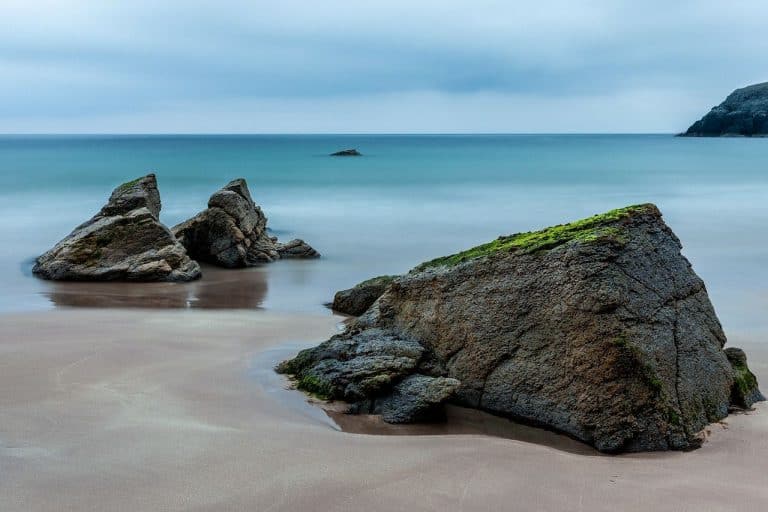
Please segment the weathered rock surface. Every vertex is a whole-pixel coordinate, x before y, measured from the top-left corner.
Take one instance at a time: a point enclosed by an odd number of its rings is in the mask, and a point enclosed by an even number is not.
[[[174,234],[184,246],[192,258],[228,268],[244,267],[277,260],[282,257],[319,257],[318,253],[301,240],[295,240],[286,244],[279,244],[276,238],[270,236],[267,231],[267,219],[260,207],[254,203],[244,179],[235,179],[211,196],[208,203],[208,208],[190,219],[172,228]]]
[[[362,154],[356,149],[347,149],[332,153],[330,156],[362,156]]]
[[[768,136],[768,82],[766,82],[735,90],[719,105],[715,107],[700,120],[695,122],[682,136]]]
[[[387,286],[398,276],[393,276],[383,275],[364,281],[349,289],[337,292],[331,305],[333,310],[346,314],[354,316],[358,316],[362,314],[383,294]]]
[[[461,383],[456,379],[441,377],[433,377],[422,375],[411,375],[396,385],[391,394],[375,404],[373,412],[381,415],[383,420],[389,423],[407,423],[436,421],[444,418],[444,409],[441,405],[455,394]]]
[[[201,277],[199,265],[188,257],[185,249],[176,239],[169,229],[158,221],[161,204],[155,176],[151,174],[124,184],[115,189],[106,205],[90,220],[79,226],[69,235],[37,259],[33,272],[39,277],[55,280],[101,281],[127,280],[132,281],[188,281]]]
[[[317,258],[321,256],[317,251],[304,241],[300,239],[295,239],[283,244],[277,242],[276,249],[281,258],[284,259],[296,258],[305,259]]]
[[[424,349],[420,344],[414,341],[397,338],[378,329],[372,329],[353,337],[338,334],[317,347],[300,352],[294,359],[281,363],[277,368],[278,372],[291,374],[296,376],[301,389],[329,398],[346,400],[352,402],[368,399],[393,382],[413,372],[422,356]]]
[[[703,283],[682,255],[680,243],[654,205],[638,205],[536,232],[507,236],[464,252],[425,263],[391,283],[382,296],[333,343],[356,343],[363,337],[377,339],[386,346],[392,339],[416,342],[424,349],[417,363],[401,366],[399,372],[386,371],[382,385],[360,397],[334,392],[329,396],[360,402],[366,399],[385,403],[404,392],[394,388],[412,374],[457,379],[460,383],[452,401],[560,431],[608,452],[683,449],[699,446],[700,437],[696,435],[705,425],[725,417],[733,400],[734,372],[723,348],[726,340]],[[336,364],[349,365],[358,359],[321,349],[325,344],[302,353],[282,369],[292,374],[313,376],[316,387],[337,388],[336,374],[321,371]],[[364,372],[365,362],[356,361],[356,372]],[[376,380],[376,371],[366,374],[366,380]]]
[[[748,368],[746,355],[742,349],[733,347],[725,348],[726,355],[732,367],[734,380],[731,391],[731,404],[738,407],[745,408],[751,408],[754,403],[766,400],[758,388],[757,380],[754,374]]]

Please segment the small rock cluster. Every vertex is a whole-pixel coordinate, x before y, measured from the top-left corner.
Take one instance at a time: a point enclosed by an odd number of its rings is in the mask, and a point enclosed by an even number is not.
[[[55,280],[102,281],[189,281],[201,277],[201,270],[197,260],[229,268],[250,266],[283,258],[317,258],[320,254],[303,241],[298,239],[282,244],[267,233],[267,220],[260,207],[253,202],[245,180],[235,179],[210,197],[207,209],[171,230],[159,221],[161,203],[155,174],[149,175],[121,185],[114,190],[107,203],[96,216],[76,228],[73,232],[36,260],[32,273],[42,278]]]

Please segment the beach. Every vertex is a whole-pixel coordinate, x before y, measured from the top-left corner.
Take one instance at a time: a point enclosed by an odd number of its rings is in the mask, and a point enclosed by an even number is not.
[[[337,333],[344,319],[324,307],[336,291],[379,274],[403,274],[419,263],[512,233],[554,225],[633,203],[654,202],[682,242],[684,254],[704,281],[731,346],[743,347],[760,382],[768,382],[768,335],[764,227],[768,218],[764,164],[768,148],[735,139],[708,141],[657,136],[540,136],[158,136],[0,137],[0,236],[9,242],[0,247],[0,509],[4,511],[347,510],[700,511],[763,511],[768,500],[765,471],[768,454],[768,407],[761,402],[748,414],[734,414],[710,428],[704,447],[691,452],[662,452],[609,456],[564,436],[451,405],[446,425],[391,426],[371,416],[352,417],[325,411],[271,370],[274,364]],[[284,261],[234,271],[202,264],[203,279],[187,283],[97,283],[44,281],[31,275],[33,259],[99,210],[115,185],[155,169],[163,205],[159,219],[169,227],[200,212],[213,192],[233,178],[246,177],[255,202],[262,207],[274,235],[283,240],[302,237],[322,254],[321,259]],[[327,158],[327,147],[361,147],[364,157],[343,161]]]
[[[490,435],[469,434],[373,435],[342,432],[298,391],[285,391],[288,382],[270,372],[267,363],[281,355],[322,340],[337,331],[341,316],[243,311],[60,309],[51,311],[0,316],[0,507],[3,511],[310,510],[429,510],[760,511],[768,500],[764,462],[768,456],[768,407],[760,402],[751,413],[731,415],[720,424],[710,425],[707,442],[699,450],[610,456]],[[729,344],[745,348],[760,382],[768,382],[768,352],[766,345],[732,336]]]

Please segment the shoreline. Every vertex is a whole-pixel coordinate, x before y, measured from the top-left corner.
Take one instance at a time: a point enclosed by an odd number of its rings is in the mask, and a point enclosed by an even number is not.
[[[768,408],[763,402],[751,413],[729,416],[723,424],[710,426],[711,434],[702,448],[689,452],[661,452],[592,457],[530,442],[478,434],[377,435],[340,432],[330,424],[283,403],[254,376],[258,355],[289,343],[311,344],[333,334],[340,317],[270,312],[74,309],[0,316],[0,410],[4,419],[0,423],[0,506],[4,511],[85,510],[339,510],[509,510],[511,501],[540,510],[617,510],[633,511],[660,510],[762,510],[768,498],[763,472],[768,450]],[[768,345],[740,343],[750,356],[750,364],[761,382],[768,382]]]

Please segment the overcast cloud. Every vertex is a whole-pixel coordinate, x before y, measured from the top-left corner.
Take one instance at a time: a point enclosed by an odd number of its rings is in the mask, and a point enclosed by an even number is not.
[[[679,132],[736,87],[768,80],[768,42],[764,36],[768,5],[764,0],[728,1],[499,1],[491,0],[422,2],[394,0],[382,1],[163,1],[98,2],[82,0],[2,0],[0,11],[0,132],[55,132],[116,133],[201,132],[210,133],[345,132]]]

